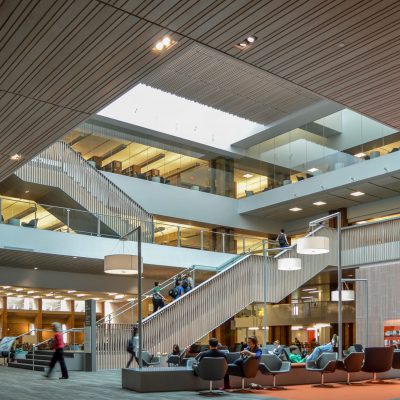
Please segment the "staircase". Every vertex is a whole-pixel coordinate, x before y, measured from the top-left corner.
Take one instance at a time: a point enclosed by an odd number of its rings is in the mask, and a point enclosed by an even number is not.
[[[26,359],[21,359],[17,358],[15,361],[8,363],[8,367],[16,368],[32,370],[44,372],[50,366],[50,362],[54,351],[46,350],[36,350],[33,358],[33,352],[29,351],[26,356]],[[67,368],[73,358],[74,360],[75,354],[72,352],[64,352],[64,358],[66,362]]]
[[[269,256],[265,258],[253,255],[247,255],[242,258],[235,260],[223,270],[181,297],[143,320],[143,348],[154,354],[168,352],[176,342],[183,348],[195,342],[253,302],[263,302],[264,281],[267,288],[267,302],[277,303],[329,265],[335,265],[337,261],[335,249],[336,241],[336,232],[328,228],[322,227],[317,229],[316,235],[329,236],[331,244],[331,252],[323,255],[298,255],[294,249],[282,252],[278,257],[297,257],[302,259],[302,270],[296,271],[281,271],[277,269],[277,258]],[[176,328],[177,321],[180,321],[178,330]]]
[[[95,215],[98,220],[110,228],[118,236],[124,235],[140,225],[142,229],[142,240],[146,242],[153,242],[153,217],[107,178],[64,142],[58,141],[43,152],[25,164],[15,172],[16,176],[26,182],[59,188],[84,209]]]

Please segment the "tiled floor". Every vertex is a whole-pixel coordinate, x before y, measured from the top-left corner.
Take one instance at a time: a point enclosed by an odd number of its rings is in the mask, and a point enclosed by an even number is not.
[[[127,399],[132,400],[146,399],[146,400],[197,399],[202,398],[195,392],[183,392],[151,393],[145,394],[132,392],[121,388],[121,375],[120,371],[102,371],[93,373],[87,372],[71,372],[69,380],[59,380],[56,373],[52,379],[45,379],[41,373],[22,370],[0,366],[0,380],[1,384],[0,393],[0,400],[123,400]],[[260,400],[260,397],[252,394],[230,394],[225,397],[233,400],[238,399],[256,399]],[[275,399],[273,397],[268,397],[269,400]]]

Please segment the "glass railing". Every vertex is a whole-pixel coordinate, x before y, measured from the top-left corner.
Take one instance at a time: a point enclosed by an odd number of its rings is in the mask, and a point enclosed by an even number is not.
[[[338,306],[337,302],[321,301],[315,301],[311,302],[306,302],[291,304],[267,304],[267,316],[269,325],[306,325],[316,323],[337,323],[338,313]],[[244,318],[253,317],[251,324],[255,324],[255,326],[263,326],[263,311],[262,306],[254,307],[255,314],[241,312],[236,318]],[[343,322],[354,322],[355,318],[355,302],[342,302]]]
[[[86,211],[37,203],[30,201],[0,197],[1,223],[33,229],[37,229],[88,235],[93,236],[116,238],[120,237],[109,226],[119,226],[120,230],[128,233],[133,222],[126,217],[119,215],[94,214]],[[153,232],[152,243],[162,245],[235,254],[240,254],[247,251],[263,241],[264,245],[259,247],[259,253],[262,254],[262,248],[275,247],[276,243],[267,238],[246,236],[220,232],[183,225],[156,221],[152,222],[146,221],[141,221],[142,226],[147,225],[149,231]],[[132,234],[126,237],[130,240],[136,240]]]

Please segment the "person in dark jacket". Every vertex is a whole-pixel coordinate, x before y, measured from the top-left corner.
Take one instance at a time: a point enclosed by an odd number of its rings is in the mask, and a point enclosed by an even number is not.
[[[200,364],[202,359],[206,357],[210,357],[214,358],[217,357],[221,357],[227,359],[226,353],[222,351],[217,348],[219,343],[217,338],[211,338],[209,341],[209,350],[202,352],[196,357],[198,361],[198,364],[194,367],[194,373],[197,377],[198,373],[198,367],[197,365]],[[227,375],[227,379],[229,380],[229,375]]]

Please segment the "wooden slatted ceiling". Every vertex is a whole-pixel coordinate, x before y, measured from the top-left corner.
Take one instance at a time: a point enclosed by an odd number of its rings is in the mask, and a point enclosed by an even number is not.
[[[137,83],[146,74],[169,57],[171,53],[160,55],[154,54],[150,50],[158,38],[168,32],[164,29],[110,6],[94,0],[81,0],[77,1],[59,0],[51,1],[5,0],[0,3],[0,153],[0,181],[22,164],[9,159],[10,155],[18,153],[23,155],[23,162],[31,158],[65,134],[96,111],[103,107]],[[185,47],[188,41],[180,37],[178,46]]]
[[[9,160],[10,154],[21,153],[28,159],[42,150],[90,115],[105,106],[156,69],[162,70],[165,60],[182,55],[188,45],[202,45],[225,54],[230,64],[227,70],[232,75],[231,84],[237,76],[232,73],[242,66],[237,60],[287,80],[395,127],[400,127],[400,113],[397,106],[400,99],[399,61],[400,47],[400,32],[397,28],[400,17],[400,2],[396,0],[213,0],[207,1],[185,0],[53,0],[0,0],[0,168],[0,180],[12,172],[19,164]],[[222,89],[220,100],[199,81],[186,88],[185,96],[195,99],[196,93],[201,91],[203,100],[221,107],[227,102],[236,110],[261,118],[263,111],[254,111],[254,100],[242,103],[234,91],[229,94]],[[149,51],[156,40],[170,32],[179,43],[170,51],[160,56]],[[257,42],[246,51],[239,51],[234,45],[250,34],[258,36]],[[273,110],[285,111],[290,101],[284,96],[283,104],[273,105],[272,101],[265,109],[267,114]],[[319,96],[297,87],[297,92],[307,96]],[[243,87],[250,86],[249,79],[241,81]],[[181,90],[182,82],[177,82],[175,88]],[[274,95],[279,97],[281,88]]]
[[[400,128],[400,113],[397,105],[400,99],[400,79],[398,79],[400,66],[400,31],[398,27],[400,19],[400,2],[396,0],[336,0],[322,1],[318,0],[230,1],[127,1],[121,0],[113,3],[117,7],[152,22],[159,24],[204,44],[292,82],[390,125]],[[240,51],[232,46],[251,34],[258,37],[257,42],[246,51]],[[194,87],[192,97],[196,96]]]

